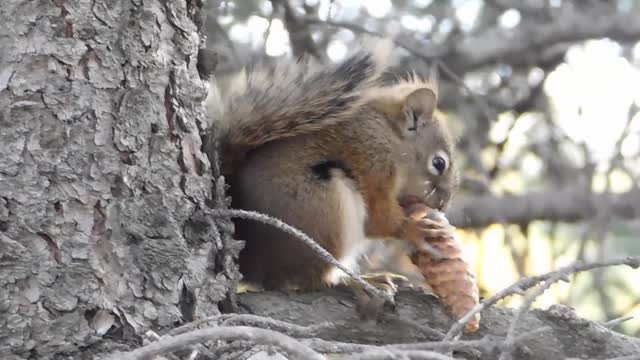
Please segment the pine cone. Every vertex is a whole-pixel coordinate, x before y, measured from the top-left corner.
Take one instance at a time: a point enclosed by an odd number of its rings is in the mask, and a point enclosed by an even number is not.
[[[456,236],[451,237],[425,238],[426,242],[442,255],[442,259],[436,259],[429,253],[423,250],[417,250],[411,257],[412,261],[421,271],[427,283],[432,287],[433,291],[440,299],[452,316],[459,319],[479,303],[479,294],[475,276],[470,270],[469,266],[462,258],[461,246]],[[413,203],[404,207],[407,215],[415,219],[428,218],[448,225],[448,221],[442,213],[431,209],[423,203]],[[480,314],[476,314],[466,325],[467,332],[474,332],[479,328]]]

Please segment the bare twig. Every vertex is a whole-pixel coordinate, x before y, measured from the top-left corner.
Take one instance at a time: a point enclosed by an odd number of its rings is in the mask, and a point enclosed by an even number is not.
[[[258,221],[275,227],[294,236],[315,251],[321,259],[341,270],[351,278],[366,291],[368,295],[381,298],[389,302],[393,302],[393,297],[389,294],[376,288],[364,280],[360,276],[344,266],[335,259],[332,255],[306,234],[299,230],[289,225],[278,219],[257,212],[233,209],[212,209],[208,211],[212,216],[223,217],[232,217],[248,219]]]
[[[488,121],[492,121],[494,118],[487,103],[471,90],[461,77],[459,76],[445,64],[439,60],[432,54],[427,54],[423,51],[396,38],[393,40],[395,44],[417,57],[428,63],[435,61],[436,67],[440,69],[454,82],[466,90],[468,94],[481,110],[481,111]],[[390,36],[378,32],[372,31],[354,23],[325,20],[321,20],[316,18],[307,17],[303,20],[310,24],[322,25],[347,29],[358,33],[362,33],[374,36],[385,38]]]
[[[545,61],[549,54],[541,49],[548,49],[560,44],[582,41],[591,38],[600,38],[607,37],[616,40],[626,40],[635,41],[640,33],[640,26],[632,21],[638,16],[638,9],[627,12],[602,11],[605,6],[599,2],[589,2],[589,6],[566,6],[557,10],[557,15],[551,18],[538,17],[537,21],[524,23],[510,31],[502,31],[496,28],[475,33],[463,42],[455,35],[442,44],[427,44],[420,47],[420,57],[430,60],[439,59],[460,73],[465,73],[493,63],[504,62],[514,65],[524,64],[528,66]],[[309,24],[344,28],[355,32],[376,35],[380,34],[350,22],[326,21],[311,17],[301,17],[300,20]]]
[[[188,357],[187,360],[196,360],[199,355],[199,351],[197,350],[193,350]]]
[[[421,350],[400,350],[380,349],[376,349],[351,357],[350,360],[394,360],[399,359],[430,360],[451,360],[451,358],[436,352]]]
[[[312,17],[305,17],[304,21],[311,25],[319,25],[350,30],[356,33],[365,34],[382,38],[391,38],[391,36],[380,32],[369,30],[364,27],[354,23],[328,20],[322,20]],[[398,38],[393,38],[394,44],[404,49],[411,54],[428,63],[437,59],[440,54],[437,51],[433,53],[429,53],[410,45]],[[465,88],[472,94],[474,93],[467,87]]]
[[[275,9],[274,8],[269,16],[269,23],[267,28],[263,34],[263,38],[262,51],[263,55],[266,51],[267,42],[271,34],[274,17],[275,13]]]
[[[607,359],[608,360],[640,360],[640,354],[636,354],[634,355],[630,355],[626,356],[618,357]]]
[[[280,348],[288,354],[294,359],[307,360],[322,360],[325,358],[310,348],[299,341],[275,331],[249,327],[240,326],[238,327],[214,327],[196,330],[175,336],[164,337],[159,341],[126,353],[116,353],[105,360],[149,360],[158,355],[172,352],[186,348],[190,345],[197,344],[207,341],[224,341],[247,340],[257,344],[270,345]]]
[[[234,314],[222,314],[218,315],[215,315],[187,323],[181,326],[175,328],[170,331],[167,335],[173,336],[188,332],[196,329],[201,326],[205,325],[209,325],[213,323],[217,324],[225,319],[231,318]]]
[[[507,246],[509,250],[519,278],[526,275],[525,270],[525,260],[528,253],[526,246],[524,251],[519,251],[516,246],[513,240],[513,236],[511,234],[510,229],[507,223],[503,220],[501,220],[501,225],[503,229],[503,235],[504,241]]]
[[[314,336],[320,330],[329,328],[339,325],[336,323],[330,323],[326,322],[308,326],[302,326],[295,324],[266,317],[249,314],[219,314],[185,324],[172,330],[166,335],[161,338],[157,335],[151,340],[160,341],[169,336],[173,336],[193,331],[201,326],[211,326],[211,324],[224,327],[241,325],[246,326],[250,326],[277,331],[289,336],[298,337],[307,337]],[[225,353],[230,351],[239,349],[238,341],[225,345],[225,349],[216,348],[216,353]],[[209,351],[201,345],[198,344],[191,354],[197,356],[199,352]]]
[[[227,32],[217,20],[216,20],[212,22],[215,30],[220,37],[228,48],[233,58],[233,61],[239,61],[241,60],[235,47],[234,43],[230,38],[228,33]]]
[[[264,345],[256,345],[250,341],[233,341],[222,344],[215,344],[215,347],[212,352],[213,356],[209,359],[217,359],[223,355],[228,359],[237,359],[241,354],[244,358],[248,358],[253,354],[257,353],[268,347]]]
[[[320,330],[336,327],[337,324],[328,322],[319,323],[314,325],[306,326],[302,326],[295,324],[277,320],[271,318],[248,314],[235,314],[235,315],[225,320],[220,324],[223,326],[236,326],[240,325],[245,326],[252,326],[281,332],[289,336],[298,337],[310,337],[315,335]]]
[[[309,31],[307,23],[301,20],[299,16],[291,5],[288,0],[270,0],[275,7],[280,4],[284,9],[284,22],[287,29],[294,54],[296,57],[300,57],[309,54],[313,56],[320,62],[326,62],[326,56],[318,48]]]
[[[532,277],[523,278],[494,295],[484,300],[476,306],[454,324],[446,335],[443,341],[449,340],[458,335],[466,323],[476,314],[506,297],[516,293],[521,293],[541,282],[557,278],[558,280],[570,274],[599,268],[620,265],[626,265],[635,269],[640,266],[640,256],[630,256],[623,258],[596,262],[586,263],[577,262],[557,270],[545,274]]]
[[[431,350],[451,352],[456,350],[471,349],[483,349],[487,352],[491,352],[495,349],[503,349],[507,346],[506,342],[492,336],[486,336],[481,339],[475,340],[459,340],[431,342],[408,344],[389,345],[384,348],[407,350]],[[525,340],[539,336],[540,334],[551,330],[549,326],[544,326],[537,329],[522,334],[512,339],[512,344],[517,344]]]
[[[396,344],[381,346],[358,344],[321,340],[323,339],[306,339],[300,340],[305,344],[319,353],[331,353],[335,354],[356,353],[365,352],[381,348],[386,350],[397,351],[450,351],[468,349],[483,349],[490,351],[496,348],[501,348],[503,345],[502,339],[492,336],[486,336],[477,340],[464,340],[442,341]],[[540,334],[551,330],[549,326],[545,326],[522,334],[513,339],[514,344],[525,340],[539,336]]]
[[[523,315],[530,307],[533,302],[537,298],[553,284],[558,281],[566,277],[567,272],[557,272],[535,290],[525,297],[523,304],[519,307],[512,320],[506,336],[499,360],[506,360],[511,359],[511,354],[516,343],[514,342],[516,327],[520,321],[519,321]]]
[[[610,320],[602,324],[606,327],[609,328],[613,328],[618,325],[624,322],[634,319],[634,316],[628,315],[630,316],[624,316]]]
[[[499,8],[504,10],[511,9],[517,9],[520,13],[525,13],[532,16],[539,16],[545,14],[546,7],[545,2],[530,1],[512,0],[485,0],[485,2],[493,5]]]
[[[336,341],[330,341],[317,338],[310,339],[301,339],[300,341],[311,348],[317,352],[321,353],[330,354],[348,354],[359,353],[370,350],[376,348],[376,346],[372,345],[352,343],[348,343]]]
[[[300,337],[309,337],[313,336],[320,330],[331,328],[337,326],[338,324],[326,322],[308,326],[303,326],[267,317],[249,314],[223,314],[212,316],[183,325],[170,331],[168,335],[173,335],[173,336],[191,331],[201,326],[210,326],[214,324],[218,326],[252,326],[281,332],[289,336]]]
[[[381,33],[374,31],[369,30],[364,27],[352,22],[345,22],[329,20],[322,20],[315,17],[309,16],[305,16],[300,19],[310,25],[320,25],[330,27],[347,29],[352,31],[356,33],[362,33],[378,37],[385,37],[385,35]]]
[[[464,80],[443,62],[439,60],[435,60],[435,65],[442,70],[442,72],[454,82],[466,90],[468,94],[481,111],[483,115],[487,121],[491,122],[495,119],[495,115],[493,115],[487,102],[480,98],[464,81]]]
[[[483,349],[490,351],[503,346],[501,340],[494,337],[488,336],[478,340],[452,341],[443,341],[400,344],[381,346],[345,343],[328,341],[315,338],[311,339],[296,340],[274,331],[252,327],[238,326],[229,327],[223,326],[189,331],[179,335],[161,337],[155,342],[142,348],[126,353],[118,353],[107,359],[141,360],[150,359],[158,355],[179,350],[191,345],[209,341],[232,341],[231,343],[212,349],[218,354],[249,348],[256,345],[269,345],[278,347],[282,349],[295,359],[323,359],[318,353],[357,354],[349,359],[395,359],[399,356],[404,356],[413,359],[448,359],[450,358],[434,351],[472,350]],[[512,342],[516,343],[535,336],[550,329],[549,327],[543,327],[514,338]],[[270,326],[270,319],[251,315],[244,320],[257,320],[260,326]],[[217,320],[225,318],[239,320],[243,318],[237,315],[227,317],[218,315]],[[292,324],[276,321],[279,326],[285,323],[287,328],[296,327]],[[193,350],[189,356],[197,356],[199,350]],[[306,336],[310,334],[305,331],[297,335]]]

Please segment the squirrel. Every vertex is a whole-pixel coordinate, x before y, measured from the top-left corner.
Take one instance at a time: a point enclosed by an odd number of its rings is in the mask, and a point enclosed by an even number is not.
[[[265,213],[299,229],[311,237],[347,268],[357,271],[360,260],[377,240],[396,239],[416,247],[424,246],[424,237],[449,234],[453,229],[427,220],[414,220],[404,214],[403,205],[420,200],[435,209],[446,209],[459,182],[453,159],[453,141],[443,121],[436,115],[437,89],[435,81],[421,78],[414,73],[391,84],[383,83],[382,74],[389,71],[394,50],[389,41],[380,42],[371,49],[362,49],[338,63],[324,66],[303,61],[295,64],[279,64],[243,72],[234,79],[223,97],[215,90],[211,104],[214,111],[214,137],[205,141],[205,151],[220,151],[222,173],[229,184],[232,207]],[[246,242],[239,256],[240,271],[246,281],[270,289],[295,288],[302,290],[312,290],[344,284],[353,285],[342,271],[324,262],[305,244],[279,229],[248,220],[234,220],[237,238]],[[399,279],[386,276],[365,278],[372,284],[394,295],[397,288],[393,283]]]

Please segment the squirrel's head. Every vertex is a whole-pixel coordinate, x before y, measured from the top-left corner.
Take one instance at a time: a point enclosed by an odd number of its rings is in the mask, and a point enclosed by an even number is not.
[[[437,93],[433,82],[413,80],[405,82],[389,87],[387,95],[379,98],[385,100],[381,102],[375,101],[373,105],[384,114],[390,125],[400,140],[400,150],[398,154],[398,164],[402,174],[402,178],[399,201],[422,201],[432,208],[443,211],[447,209],[454,193],[458,186],[458,175],[454,159],[454,143],[446,124],[437,116]]]
[[[400,156],[401,161],[406,165],[406,171],[402,193],[420,198],[429,206],[443,211],[447,209],[458,185],[458,173],[455,165],[453,140],[445,123],[436,113],[436,94],[430,89],[422,88],[414,91],[407,97],[402,109],[398,124],[400,135],[406,145],[405,150]]]

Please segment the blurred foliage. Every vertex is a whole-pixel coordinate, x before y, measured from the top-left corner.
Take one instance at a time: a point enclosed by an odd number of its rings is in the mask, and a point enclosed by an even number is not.
[[[405,66],[424,70],[440,63],[441,105],[459,139],[460,159],[464,169],[461,196],[519,194],[550,189],[582,189],[587,192],[624,193],[637,186],[640,173],[640,34],[614,26],[601,26],[601,33],[584,31],[591,19],[626,19],[640,16],[640,6],[637,1],[497,0],[394,0],[293,0],[287,1],[239,0],[235,1],[209,1],[208,46],[219,53],[222,60],[215,76],[222,77],[254,59],[275,60],[282,56],[294,56],[294,44],[308,34],[322,61],[338,61],[364,31],[389,36],[410,48]],[[521,276],[543,273],[579,259],[585,261],[629,254],[640,254],[640,220],[621,220],[609,216],[605,203],[601,211],[588,221],[577,223],[532,220],[525,224],[492,224],[485,228],[460,231],[481,283],[484,294],[490,294],[505,287]],[[544,307],[560,302],[573,306],[582,316],[603,321],[630,314],[637,317],[620,325],[620,329],[631,334],[640,334],[640,275],[625,267],[574,276],[571,282],[555,285],[537,301],[537,305]],[[291,8],[298,24],[286,20],[287,5]],[[517,296],[506,300],[511,306],[521,301]]]

